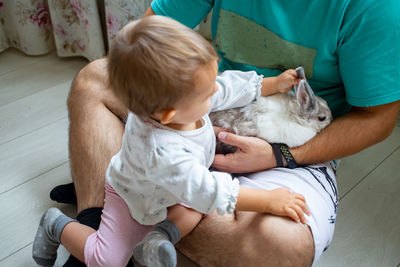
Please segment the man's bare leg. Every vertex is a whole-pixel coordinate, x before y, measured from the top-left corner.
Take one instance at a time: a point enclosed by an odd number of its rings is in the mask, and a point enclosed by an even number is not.
[[[314,255],[314,244],[311,232],[307,226],[302,224],[298,224],[286,218],[250,212],[238,212],[236,221],[233,215],[220,216],[215,214],[206,217],[197,227],[193,232],[177,244],[177,248],[184,254],[201,266],[294,266],[311,266]]]
[[[93,62],[89,64],[78,73],[72,85],[68,101],[68,108],[70,121],[69,138],[69,151],[72,176],[77,196],[78,212],[93,207],[103,207],[105,174],[107,167],[112,156],[118,152],[121,146],[124,125],[121,120],[126,118],[127,115],[126,110],[106,86],[106,61],[102,59]]]

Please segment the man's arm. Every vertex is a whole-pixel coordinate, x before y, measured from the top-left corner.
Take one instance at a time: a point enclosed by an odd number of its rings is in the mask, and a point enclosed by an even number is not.
[[[400,101],[378,106],[365,108],[358,108],[354,107],[351,112],[335,120],[324,130],[304,145],[290,149],[297,163],[301,165],[318,163],[349,156],[386,139],[392,131],[398,117],[400,106]],[[276,167],[276,161],[271,146],[265,141],[259,138],[238,136],[231,133],[220,132],[217,137],[223,142],[240,147],[235,153],[224,155],[216,155],[212,165],[219,170],[236,173],[259,171]]]
[[[400,100],[389,104],[366,108],[354,107],[350,113],[337,119],[322,132],[322,134],[318,135],[302,146],[297,148],[291,149],[293,155],[299,164],[311,164],[330,160],[340,158],[354,154],[368,147],[385,140],[391,133],[399,116]]]

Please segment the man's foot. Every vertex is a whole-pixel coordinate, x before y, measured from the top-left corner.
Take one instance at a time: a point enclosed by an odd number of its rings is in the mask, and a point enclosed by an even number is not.
[[[176,252],[174,245],[169,241],[167,235],[164,234],[157,231],[152,231],[147,234],[143,241],[136,245],[135,249],[133,254],[135,259],[141,264],[145,266],[152,267],[175,267],[177,263],[177,259]]]
[[[42,217],[33,243],[32,256],[36,263],[42,266],[53,266],[56,260],[57,256],[57,250],[59,246],[60,242],[60,236],[63,229],[65,225],[75,220],[68,217],[62,213],[59,209],[55,208],[50,208],[44,213]]]
[[[75,190],[74,185],[73,183],[71,183],[67,184],[59,185],[53,188],[50,193],[50,198],[54,201],[56,201],[60,203],[71,204],[76,204],[77,202]]]

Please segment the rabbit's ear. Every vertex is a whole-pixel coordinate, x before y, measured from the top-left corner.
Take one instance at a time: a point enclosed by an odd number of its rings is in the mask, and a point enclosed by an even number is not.
[[[302,79],[297,87],[296,95],[298,106],[299,104],[300,110],[300,115],[308,116],[313,115],[315,115],[318,111],[315,94],[314,93],[306,80]]]
[[[298,67],[295,69],[297,77],[298,78],[302,79],[306,79],[305,74],[304,68],[301,66],[299,67]]]
[[[306,80],[304,68],[301,66],[299,67],[298,67],[295,69],[297,78],[299,78],[303,80]],[[296,93],[297,93],[299,85],[294,85],[295,94]]]

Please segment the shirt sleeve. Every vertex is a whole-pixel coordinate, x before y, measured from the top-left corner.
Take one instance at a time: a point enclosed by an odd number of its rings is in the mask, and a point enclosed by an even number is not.
[[[152,158],[149,162],[151,166],[149,166],[147,176],[150,181],[171,194],[179,201],[183,202],[192,208],[200,212],[208,214],[216,210],[220,215],[233,212],[237,201],[237,196],[239,192],[239,181],[236,179],[232,180],[231,174],[220,172],[211,172],[195,158],[195,157],[186,147],[181,147],[167,148],[160,146],[152,153]]]
[[[214,0],[154,0],[151,5],[151,7],[156,14],[165,16],[170,17],[191,28],[196,27],[208,14],[212,8],[214,4]]]
[[[379,105],[393,102],[400,99],[400,21],[399,17],[400,11],[400,7],[399,0],[389,0],[387,1],[350,1],[345,13],[339,37],[338,55],[339,59],[340,71],[346,92],[346,99],[349,104],[362,107]]]
[[[263,76],[258,74],[254,71],[242,72],[244,71],[224,71],[221,75],[217,76],[218,91],[211,97],[210,112],[211,112],[244,106],[259,98],[261,91]]]

